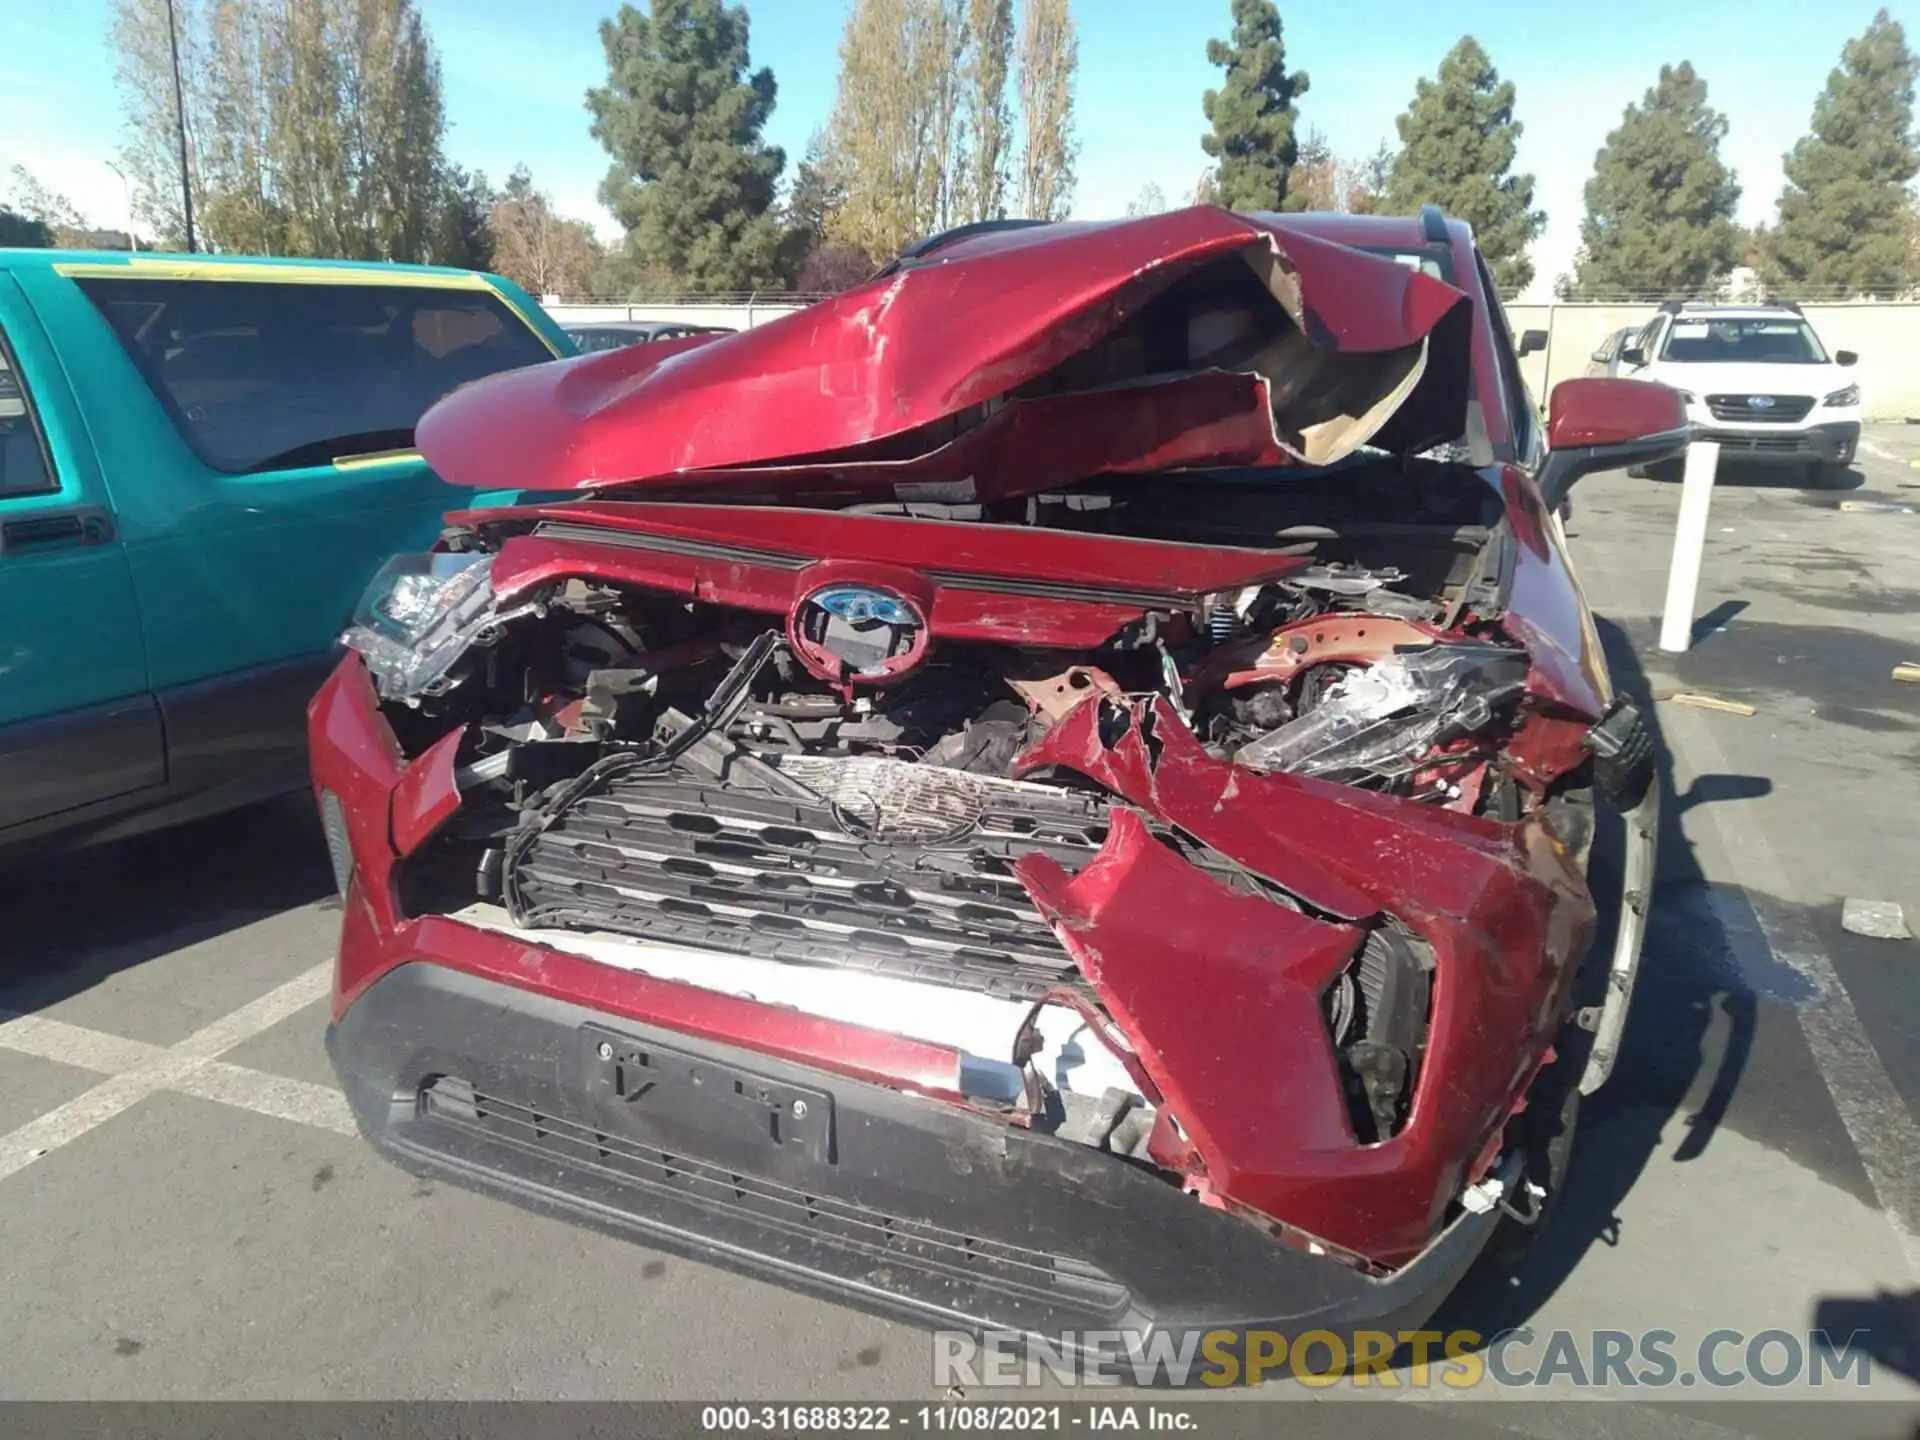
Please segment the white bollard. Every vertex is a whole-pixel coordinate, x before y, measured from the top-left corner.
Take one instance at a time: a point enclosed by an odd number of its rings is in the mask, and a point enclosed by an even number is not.
[[[1680,654],[1690,648],[1701,565],[1720,448],[1716,442],[1694,441],[1688,446],[1659,643],[1661,650]]]

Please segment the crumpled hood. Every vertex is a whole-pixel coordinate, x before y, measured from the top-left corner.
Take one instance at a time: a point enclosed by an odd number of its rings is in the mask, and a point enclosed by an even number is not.
[[[647,482],[679,490],[710,485],[833,483],[945,489],[944,499],[1033,492],[1092,474],[1231,464],[1331,463],[1364,443],[1409,450],[1463,434],[1470,368],[1469,300],[1461,292],[1411,268],[1287,228],[1287,221],[1199,207],[1136,220],[1054,225],[961,237],[879,279],[770,324],[718,339],[629,348],[500,374],[452,393],[420,421],[417,445],[439,475],[460,487],[571,491]]]

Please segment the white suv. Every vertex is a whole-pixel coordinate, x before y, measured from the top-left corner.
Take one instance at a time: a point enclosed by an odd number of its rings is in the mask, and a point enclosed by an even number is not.
[[[1851,351],[1828,352],[1795,304],[1745,306],[1670,303],[1619,350],[1616,374],[1664,383],[1682,391],[1697,438],[1718,441],[1723,461],[1798,464],[1814,484],[1839,479],[1855,456],[1860,436],[1860,387],[1848,372],[1858,359]],[[1679,472],[1681,461],[1650,467],[1656,476]]]

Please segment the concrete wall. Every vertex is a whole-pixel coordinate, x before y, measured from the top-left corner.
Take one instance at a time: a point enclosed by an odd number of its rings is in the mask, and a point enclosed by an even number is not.
[[[1920,415],[1920,303],[1808,303],[1803,311],[1830,350],[1853,350],[1861,357],[1856,369],[1867,419],[1901,419]],[[1506,310],[1514,333],[1541,328],[1550,332],[1548,349],[1524,358],[1520,365],[1534,394],[1544,407],[1553,383],[1583,374],[1592,353],[1614,329],[1644,324],[1654,309],[1646,304],[1511,304]],[[545,308],[560,323],[605,320],[646,319],[749,328],[804,307],[794,303],[773,301],[752,303],[596,304],[548,303]]]
[[[559,324],[633,320],[665,321],[746,329],[803,308],[797,303],[755,303],[573,304],[545,301],[542,306]]]
[[[1898,420],[1920,415],[1920,304],[1884,302],[1806,304],[1802,311],[1830,351],[1852,350],[1861,357],[1854,371],[1862,390],[1864,413],[1869,420]],[[1553,383],[1583,374],[1593,351],[1617,328],[1643,325],[1654,313],[1651,305],[1571,304],[1513,304],[1506,308],[1515,336],[1527,329],[1546,329],[1551,337],[1548,349],[1523,358],[1520,365],[1536,398],[1544,405]]]

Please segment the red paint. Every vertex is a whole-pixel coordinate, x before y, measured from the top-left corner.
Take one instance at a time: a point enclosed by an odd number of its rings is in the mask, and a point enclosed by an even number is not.
[[[901,589],[928,613],[933,638],[1066,648],[1098,647],[1149,607],[1190,604],[1198,597],[1280,578],[1308,564],[1308,559],[1233,547],[1207,547],[1073,532],[762,507],[613,503],[460,513],[451,519],[461,525],[548,520],[602,527],[611,543],[522,535],[505,541],[493,566],[494,589],[505,601],[573,575],[642,587],[784,618],[803,597],[829,581],[857,579]],[[700,553],[630,548],[625,538],[699,543]],[[716,556],[709,546],[730,546],[733,553]],[[1038,580],[1050,593],[1031,594]]]
[[[455,779],[455,758],[465,731],[455,728],[407,766],[393,794],[391,826],[394,849],[403,856],[413,853],[458,809],[460,798]]]
[[[1167,702],[1095,696],[1064,713],[1021,762],[1078,771],[1120,797],[1107,845],[1077,877],[1034,855],[1018,871],[1138,1050],[1137,1061],[1166,1102],[1149,1149],[1197,1194],[1391,1265],[1421,1250],[1462,1185],[1485,1167],[1557,1034],[1593,924],[1592,900],[1543,818],[1509,824],[1288,775],[1262,775],[1211,757]],[[966,482],[979,500],[1026,496],[1084,477],[1223,463],[1279,464],[1260,381],[1235,374],[1148,374],[1116,389],[1010,393],[1073,361],[1172,286],[1213,266],[1280,255],[1300,278],[1302,324],[1321,347],[1365,352],[1428,337],[1430,373],[1396,423],[1405,434],[1455,433],[1470,373],[1496,455],[1513,455],[1493,328],[1467,231],[1451,222],[1444,246],[1475,305],[1444,285],[1331,244],[1425,248],[1418,221],[1375,217],[1239,217],[1204,209],[1116,224],[1059,226],[962,239],[900,274],[755,331],[666,352],[635,349],[513,373],[457,392],[422,421],[420,443],[437,470],[460,485],[565,490],[645,477],[654,495],[711,488],[802,503]],[[494,568],[503,595],[578,574],[782,617],[826,576],[892,585],[925,607],[935,637],[1089,649],[1147,609],[1286,575],[1305,561],[1256,550],[1123,539],[1061,530],[854,515],[800,507],[601,501],[455,517],[503,527],[540,518],[601,526],[642,546],[520,537],[506,541]],[[406,919],[395,903],[392,869],[454,806],[451,736],[408,767],[380,715],[359,659],[349,655],[309,712],[315,782],[342,798],[359,869],[346,911],[334,1013],[397,964],[442,964],[619,1015],[957,1103],[953,1051],[588,962],[436,917]],[[1508,607],[1490,620],[1529,652],[1529,705],[1506,755],[1523,782],[1540,787],[1581,762],[1579,743],[1610,691],[1581,590],[1527,472],[1510,459],[1482,473],[1500,496],[1516,545]],[[1387,913],[1421,934],[1436,956],[1432,1025],[1419,1088],[1402,1133],[1374,1147],[1355,1144],[1339,1092],[1317,998],[1371,921]],[[1154,841],[1127,806],[1171,824],[1299,897],[1318,917],[1226,889]],[[1555,395],[1554,444],[1596,444],[1652,400],[1613,390]]]
[[[963,412],[1008,395],[1080,355],[1173,286],[1211,267],[1271,266],[1299,281],[1301,325],[1318,348],[1345,353],[1377,353],[1435,338],[1430,376],[1381,436],[1458,435],[1471,342],[1463,318],[1469,309],[1461,292],[1410,269],[1320,238],[1309,227],[1200,206],[1153,217],[979,236],[945,248],[929,260],[762,326],[666,356],[644,345],[514,371],[462,387],[433,408],[417,426],[417,444],[438,475],[466,487],[569,490],[800,460],[902,460],[947,445]],[[1071,427],[1090,459],[1110,450],[1104,427],[1127,425],[1138,399],[1124,386],[1095,404],[1102,419]],[[1073,388],[1175,373],[1134,370]],[[1237,454],[1246,439],[1245,426],[1233,422],[1230,448]],[[912,436],[907,455],[876,448]]]
[[[1607,377],[1581,377],[1565,380],[1553,388],[1549,400],[1548,439],[1550,449],[1560,450],[1617,445],[1685,429],[1688,423],[1681,393],[1666,385],[1636,379]]]
[[[394,902],[392,880],[398,857],[385,838],[406,777],[358,655],[348,655],[309,708],[316,784],[340,796],[353,834],[357,876],[346,903],[332,1009],[337,1020],[370,984],[403,963],[439,964],[620,1016],[759,1051],[836,1074],[959,1102],[957,1051],[682,984],[634,974],[437,917],[403,918]],[[324,742],[332,737],[346,742],[338,748]]]
[[[1293,1106],[1326,1107],[1329,1078],[1313,1054],[1281,1047],[1227,1049],[1242,1083],[1237,1091],[1194,1090],[1186,1098],[1209,1113],[1178,1116],[1199,1144],[1211,1186],[1221,1196],[1390,1265],[1419,1251],[1470,1162],[1496,1137],[1561,1024],[1575,968],[1591,939],[1594,911],[1587,889],[1541,819],[1512,825],[1285,774],[1262,775],[1210,757],[1162,698],[1131,703],[1123,733],[1109,745],[1100,740],[1098,700],[1081,704],[1023,758],[1023,766],[1066,764],[1326,911],[1357,917],[1385,911],[1404,921],[1432,945],[1436,958],[1432,1027],[1422,1077],[1406,1127],[1378,1146],[1326,1142],[1322,1130],[1294,1131]],[[1156,1045],[1169,1068],[1168,1043],[1189,1061],[1216,1038],[1240,1034],[1250,1007],[1277,1033],[1290,1023],[1286,1004],[1208,980],[1178,951],[1174,973],[1188,978],[1177,1005],[1156,1019]],[[1192,881],[1161,875],[1140,899],[1172,916],[1193,907],[1209,928],[1202,949],[1225,956],[1263,946],[1266,929],[1196,888]],[[1041,902],[1071,911],[1056,878],[1044,865],[1033,872]],[[1278,1096],[1256,1121],[1213,1114],[1213,1107],[1252,1106],[1261,1094]],[[1289,955],[1320,954],[1321,935],[1308,931]],[[1163,933],[1170,922],[1129,913],[1128,924]],[[1099,946],[1120,935],[1118,924],[1100,930]]]
[[[1018,862],[1016,871],[1135,1047],[1145,1068],[1199,1153],[1214,1189],[1230,1195],[1243,1188],[1238,1158],[1272,1151],[1307,1152],[1350,1149],[1355,1145],[1318,996],[1359,948],[1360,928],[1316,921],[1266,899],[1237,893],[1199,872],[1152,837],[1136,814],[1119,809],[1103,850],[1075,877],[1038,852]],[[1256,1093],[1279,1097],[1278,1104],[1250,1104]]]

